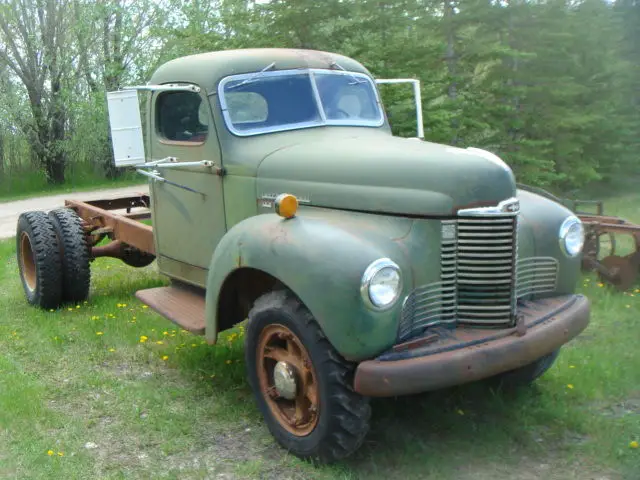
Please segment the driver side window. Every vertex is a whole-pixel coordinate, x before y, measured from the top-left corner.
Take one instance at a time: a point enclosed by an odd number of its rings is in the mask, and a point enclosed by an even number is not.
[[[206,140],[209,127],[209,114],[207,105],[196,92],[167,92],[160,94],[156,101],[156,123],[159,136],[168,141],[181,142],[202,143]]]

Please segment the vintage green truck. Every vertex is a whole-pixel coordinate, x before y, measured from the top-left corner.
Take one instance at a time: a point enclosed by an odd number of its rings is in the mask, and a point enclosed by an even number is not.
[[[115,161],[118,166],[134,166],[149,179],[150,195],[92,202],[67,201],[64,210],[23,213],[17,225],[17,257],[28,302],[46,309],[86,299],[89,293],[90,261],[101,256],[116,257],[135,267],[156,262],[160,273],[172,279],[170,286],[138,291],[136,297],[165,317],[215,344],[220,332],[247,320],[245,356],[248,379],[269,430],[281,445],[298,456],[327,462],[345,457],[360,446],[369,428],[369,397],[394,396],[423,392],[490,378],[504,385],[529,384],[553,364],[560,348],[585,329],[589,320],[589,300],[573,292],[580,273],[583,225],[567,208],[517,186],[511,169],[496,155],[477,148],[457,148],[423,141],[419,83],[410,79],[416,93],[418,136],[410,139],[393,137],[377,84],[404,82],[374,78],[362,64],[344,56],[326,52],[289,49],[252,49],[213,52],[175,59],[159,67],[148,83],[107,94]],[[145,124],[141,122],[138,93],[144,91]]]

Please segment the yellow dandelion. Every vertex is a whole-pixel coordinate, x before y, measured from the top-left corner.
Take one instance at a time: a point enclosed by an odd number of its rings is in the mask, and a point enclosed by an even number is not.
[[[53,456],[55,452],[53,450],[49,450],[46,452],[48,456]]]
[[[156,344],[161,345],[165,344],[164,343],[164,342],[160,340],[161,341],[157,341]]]
[[[166,331],[163,331],[163,335],[165,335],[165,336],[170,334]]]
[[[96,331],[96,335],[100,336],[104,334],[102,331],[98,331],[97,333]]]
[[[232,364],[232,360],[226,360],[226,364]]]
[[[598,287],[604,287],[604,284],[602,283],[598,283]]]
[[[132,319],[134,322],[136,320],[136,316],[133,316]]]
[[[73,308],[69,307],[68,310],[69,311],[73,311]]]
[[[574,385],[572,384],[567,384],[567,388],[570,389],[574,389]]]
[[[113,348],[109,348],[108,352],[109,351],[110,352],[114,352],[117,351]]]
[[[629,447],[633,449],[635,449],[640,448],[640,444],[639,442],[634,440],[629,443]]]
[[[163,355],[165,356],[162,356],[162,360],[165,361],[167,361],[169,357],[167,355]]]
[[[95,315],[91,317],[91,320],[99,320],[100,317],[99,316],[95,316]]]
[[[148,337],[144,335],[140,336],[139,342],[142,343],[146,342],[148,339]]]
[[[142,309],[146,309],[149,307],[147,305],[143,305],[142,308]]]
[[[82,307],[80,305],[75,305],[77,306],[74,308],[79,309]]]

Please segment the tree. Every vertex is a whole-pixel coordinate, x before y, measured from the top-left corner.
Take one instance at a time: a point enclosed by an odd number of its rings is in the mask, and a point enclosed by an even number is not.
[[[11,0],[0,3],[0,65],[6,66],[20,83],[28,99],[31,114],[31,118],[20,125],[27,136],[39,162],[45,171],[49,183],[64,183],[65,159],[62,142],[64,141],[66,117],[65,113],[63,84],[66,76],[71,69],[71,58],[67,43],[70,26],[68,12],[69,2],[65,0]]]

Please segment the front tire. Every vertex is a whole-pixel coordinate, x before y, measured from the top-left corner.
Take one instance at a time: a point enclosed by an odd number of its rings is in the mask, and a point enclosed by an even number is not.
[[[256,301],[250,313],[245,342],[245,354],[248,378],[259,408],[271,433],[278,443],[298,457],[328,463],[348,456],[360,447],[369,429],[370,409],[368,399],[354,392],[352,388],[354,365],[344,360],[332,346],[307,308],[294,295],[281,291],[265,294]]]
[[[62,283],[61,260],[58,239],[54,226],[45,212],[35,211],[21,214],[18,220],[16,236],[16,249],[19,272],[26,297],[29,304],[45,309],[59,308],[62,300]]]
[[[542,357],[531,363],[510,371],[503,373],[492,378],[492,381],[498,388],[509,389],[525,387],[530,385],[539,378],[551,368],[555,362],[560,352],[560,348]]]

